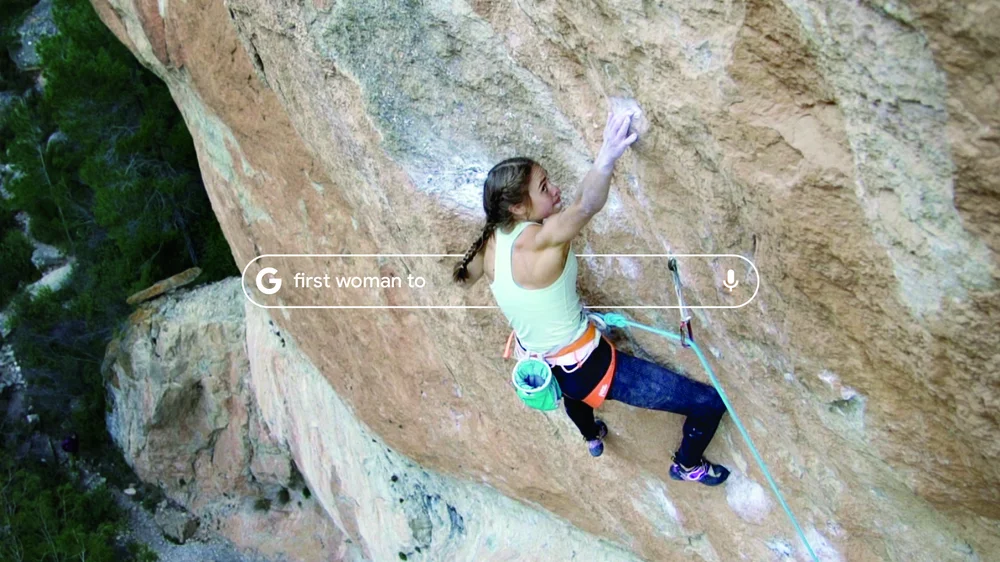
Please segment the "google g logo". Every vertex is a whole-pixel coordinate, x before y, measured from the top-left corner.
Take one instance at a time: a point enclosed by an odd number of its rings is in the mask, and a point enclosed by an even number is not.
[[[273,277],[278,271],[274,268],[268,267],[262,269],[256,276],[255,280],[258,290],[267,295],[271,295],[277,293],[280,289],[282,281],[279,277]],[[264,281],[264,276],[266,275],[270,276],[266,280],[269,286],[265,286]]]

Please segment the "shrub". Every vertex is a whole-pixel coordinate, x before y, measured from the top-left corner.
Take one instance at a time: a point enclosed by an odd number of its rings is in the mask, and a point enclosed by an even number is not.
[[[4,451],[4,458],[0,462],[0,560],[57,560],[84,559],[96,562],[115,561],[113,545],[115,537],[123,528],[123,515],[107,488],[100,486],[90,491],[84,491],[76,487],[60,469],[35,463],[14,461],[10,451]]]
[[[11,229],[2,234],[0,241],[0,262],[3,266],[0,270],[0,308],[6,307],[12,299],[20,284],[35,281],[39,276],[31,261],[33,250],[32,245],[25,235],[18,230]]]
[[[239,274],[202,185],[192,139],[164,84],[146,68],[105,28],[88,0],[53,0],[53,16],[59,33],[38,42],[45,85],[44,94],[30,93],[14,104],[0,119],[0,151],[16,173],[3,181],[12,198],[0,203],[0,305],[9,300],[13,311],[11,341],[29,384],[51,379],[59,386],[47,405],[35,404],[45,429],[74,430],[79,436],[79,455],[110,472],[109,483],[128,468],[108,438],[105,417],[107,410],[101,366],[106,346],[129,313],[125,296],[152,283],[196,265],[202,268],[201,283]],[[38,466],[22,467],[3,450],[0,483],[15,482],[0,491],[0,560],[114,560],[110,547],[121,520],[105,488],[86,493],[78,491],[67,476]],[[25,212],[31,219],[31,236],[62,249],[78,262],[67,285],[58,291],[42,290],[35,299],[15,290],[38,273],[25,269],[25,237],[7,233],[18,228],[12,219],[15,212]],[[36,0],[1,0],[0,5],[0,91],[16,80],[31,85],[35,77],[12,72],[6,52],[14,40],[9,28]],[[156,489],[142,499],[155,507],[163,493]],[[82,405],[67,416],[69,397],[82,397]],[[137,546],[132,556],[150,561],[149,554]]]

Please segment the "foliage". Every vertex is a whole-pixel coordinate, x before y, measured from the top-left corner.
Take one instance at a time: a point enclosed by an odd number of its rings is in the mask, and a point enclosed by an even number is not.
[[[74,167],[79,165],[79,157],[71,152],[66,143],[53,136],[56,130],[49,107],[41,103],[38,94],[32,92],[24,98],[17,100],[6,115],[4,125],[8,132],[8,141],[6,147],[6,160],[17,172],[6,183],[6,188],[13,196],[11,206],[28,214],[31,218],[32,235],[38,240],[72,251],[76,241],[85,237],[87,224],[92,218],[85,205],[88,194],[84,186],[74,181]]]
[[[53,18],[60,33],[38,41],[45,91],[29,90],[0,117],[0,159],[14,170],[2,179],[11,198],[0,203],[0,306],[9,302],[13,313],[10,339],[29,383],[42,387],[44,381],[54,381],[58,391],[46,393],[48,404],[34,404],[40,420],[38,430],[78,434],[80,456],[107,471],[110,483],[128,468],[109,440],[105,420],[107,408],[101,366],[106,346],[130,312],[124,300],[129,294],[195,265],[204,270],[198,282],[211,282],[238,273],[200,179],[193,142],[165,85],[145,67],[105,28],[87,0],[53,0]],[[2,512],[0,522],[0,560],[118,560],[109,549],[120,521],[106,489],[79,492],[68,475],[41,465],[29,465],[5,448],[0,469]],[[58,247],[77,261],[69,282],[59,290],[42,289],[33,299],[22,288],[39,275],[30,265],[30,249],[13,216],[20,211],[30,218],[31,237]],[[5,51],[19,40],[12,31],[35,0],[1,0],[0,5],[0,91],[16,84],[18,95],[36,81],[30,73],[17,73]],[[132,559],[155,560],[155,553],[136,545],[129,548]]]
[[[102,485],[88,492],[78,488],[58,469],[41,463],[15,462],[6,450],[0,461],[0,561],[31,560],[35,561],[84,560],[100,562],[117,560],[113,547],[115,537],[123,528],[123,516],[109,490]]]
[[[55,0],[53,14],[60,33],[38,41],[46,84],[44,96],[31,96],[12,110],[5,121],[13,139],[6,148],[7,159],[20,173],[8,184],[15,206],[32,216],[32,233],[38,240],[58,246],[83,262],[100,263],[103,277],[109,269],[116,274],[112,280],[121,297],[196,264],[204,270],[202,281],[217,280],[236,272],[230,255],[220,255],[219,247],[226,247],[200,178],[192,140],[164,84],[144,67],[104,27],[86,0]]]
[[[4,264],[0,271],[0,309],[7,305],[22,282],[31,282],[37,279],[38,275],[31,261],[33,248],[29,240],[19,230],[11,229],[5,232],[0,240],[0,263]]]
[[[6,206],[29,215],[33,237],[55,246],[77,260],[69,285],[56,292],[45,292],[33,300],[23,295],[13,300],[12,340],[22,366],[37,373],[57,373],[65,393],[82,399],[82,406],[57,417],[80,434],[81,450],[97,452],[106,440],[104,388],[100,369],[105,347],[130,310],[124,301],[129,294],[195,265],[203,269],[199,282],[215,281],[238,272],[200,180],[192,139],[164,84],[146,68],[106,29],[87,0],[53,0],[53,17],[60,33],[38,41],[45,84],[44,94],[28,94],[7,113],[0,127],[6,131],[5,159],[16,172],[4,184],[13,197]],[[12,252],[24,251],[12,237]],[[20,280],[25,276],[19,271],[10,275]]]

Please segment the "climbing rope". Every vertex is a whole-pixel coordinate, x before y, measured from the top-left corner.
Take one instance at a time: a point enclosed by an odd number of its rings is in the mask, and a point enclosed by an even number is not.
[[[664,337],[693,349],[726,407],[730,416],[736,425],[762,471],[771,488],[813,560],[819,562],[819,559],[813,550],[793,513],[785,501],[778,487],[737,414],[699,346],[692,339],[684,337],[683,332],[681,336],[628,320],[625,316],[615,313],[600,313],[592,312],[588,314],[594,321],[603,332],[608,326],[622,328],[632,327],[641,329]]]

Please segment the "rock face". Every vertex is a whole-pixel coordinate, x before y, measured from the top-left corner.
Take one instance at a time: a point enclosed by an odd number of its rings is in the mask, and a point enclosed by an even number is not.
[[[180,287],[184,286],[194,281],[201,274],[201,269],[196,266],[159,282],[130,296],[126,300],[127,304],[133,305],[156,297]]]
[[[197,516],[201,525],[226,536],[241,548],[254,549],[267,556],[285,555],[298,560],[314,559],[337,532],[315,499],[303,498],[288,450],[261,425],[251,387],[242,299],[236,279],[189,292],[178,292],[140,306],[132,316],[127,331],[109,345],[104,367],[112,409],[108,416],[108,428],[140,479],[162,486],[167,495]],[[195,520],[176,510],[157,509],[157,522],[174,541],[183,542],[196,528]]]
[[[37,52],[37,42],[46,36],[55,34],[57,30],[52,14],[52,0],[41,0],[29,13],[17,31],[20,41],[20,46],[10,54],[20,71],[35,70],[40,69],[40,58]]]
[[[143,480],[161,484],[169,495],[242,547],[294,560],[386,560],[402,558],[436,560],[527,559],[572,560],[574,552],[585,550],[600,560],[627,562],[637,560],[622,549],[589,536],[543,510],[526,508],[485,485],[465,482],[427,470],[392,449],[363,425],[300,350],[291,336],[280,331],[265,312],[245,302],[238,278],[191,291],[176,293],[140,306],[124,334],[109,347],[105,369],[114,406],[108,420],[112,435]],[[197,528],[196,518],[165,505],[157,507],[156,522],[173,541],[183,543]],[[293,456],[311,468],[305,475],[295,472]]]
[[[157,525],[166,538],[178,544],[183,544],[194,535],[198,527],[198,520],[183,510],[171,509],[165,501],[158,505],[154,518]]]
[[[640,2],[430,2],[207,0],[92,0],[107,25],[168,84],[193,134],[209,196],[239,264],[264,254],[463,253],[481,228],[481,183],[486,171],[502,158],[522,153],[540,160],[569,199],[597,149],[609,99],[635,99],[650,128],[618,167],[610,203],[577,242],[578,253],[727,253],[754,260],[762,283],[752,304],[737,310],[696,310],[695,332],[819,555],[828,560],[985,560],[1000,549],[1000,440],[996,440],[1000,372],[997,252],[1000,248],[1000,111],[998,2],[846,2],[806,0],[688,3]],[[802,558],[801,547],[732,424],[726,420],[707,454],[740,474],[724,491],[676,485],[666,477],[669,455],[679,439],[682,418],[609,403],[601,412],[613,431],[604,457],[592,461],[565,415],[526,412],[505,383],[510,367],[499,358],[506,324],[496,309],[289,309],[270,310],[271,321],[361,422],[396,452],[458,479],[487,484],[647,559],[756,560]],[[287,400],[285,419],[266,413],[267,423],[310,429],[283,433],[308,483],[326,482],[339,458],[333,448],[318,456],[308,445],[340,431],[329,416],[307,419],[324,394],[290,392],[277,371],[259,401]],[[581,288],[587,303],[647,303],[673,290],[666,270],[631,260],[582,260]],[[419,273],[427,286],[375,292],[376,305],[492,304],[483,285],[466,292],[448,283],[452,260],[392,259],[366,267],[369,275]],[[658,341],[637,335],[622,344],[700,378],[696,360]],[[686,269],[687,303],[711,303],[723,289],[721,271]],[[320,272],[330,267],[324,259],[271,256],[248,265],[247,285],[262,268]],[[344,540],[363,541],[362,520],[375,514],[323,501]],[[640,320],[673,325],[671,311],[633,311]],[[281,305],[307,305],[301,295],[281,293]],[[373,304],[348,295],[328,304]]]

